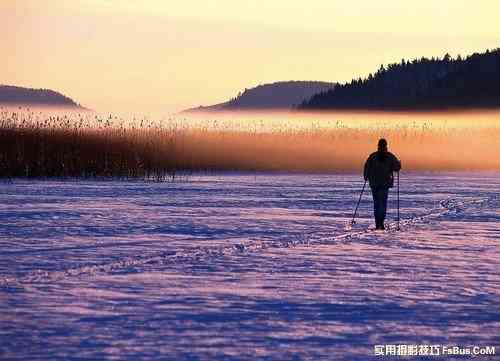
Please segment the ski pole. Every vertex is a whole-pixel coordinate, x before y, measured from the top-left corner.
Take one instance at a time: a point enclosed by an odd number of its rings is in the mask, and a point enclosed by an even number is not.
[[[397,229],[399,232],[400,228],[400,198],[399,194],[400,190],[399,173],[399,170],[397,173]]]
[[[352,220],[351,221],[351,225],[354,225],[355,223],[355,219],[360,202],[366,185],[367,181],[365,180],[360,196],[355,209]]]

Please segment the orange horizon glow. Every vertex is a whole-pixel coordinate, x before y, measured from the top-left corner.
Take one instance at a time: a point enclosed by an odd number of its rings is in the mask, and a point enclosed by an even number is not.
[[[463,0],[404,2],[393,0],[347,2],[330,0],[302,1],[271,0],[266,2],[220,0],[213,2],[198,0],[173,1],[165,0],[147,0],[139,2],[112,0],[49,0],[42,2],[34,0],[18,0],[0,2],[0,29],[3,34],[0,83],[38,88],[50,88],[61,92],[87,107],[100,111],[169,113],[196,106],[213,104],[228,100],[244,88],[281,80],[313,80],[344,82],[376,71],[380,65],[425,56],[464,55],[500,47],[496,17],[500,10],[500,2],[484,0],[474,3]]]
[[[3,130],[12,131],[20,128],[19,138],[30,133],[39,134],[45,129],[49,137],[59,133],[61,138],[83,138],[82,144],[106,145],[112,143],[118,154],[144,151],[155,159],[169,160],[181,170],[192,171],[198,170],[269,171],[326,173],[335,172],[359,172],[367,156],[376,149],[378,139],[387,138],[391,150],[402,160],[404,171],[500,171],[500,125],[499,121],[500,111],[456,113],[340,113],[254,113],[227,113],[201,114],[197,117],[170,117],[166,119],[122,118],[115,116],[62,111],[56,114],[52,109],[41,112],[0,108],[0,121]]]

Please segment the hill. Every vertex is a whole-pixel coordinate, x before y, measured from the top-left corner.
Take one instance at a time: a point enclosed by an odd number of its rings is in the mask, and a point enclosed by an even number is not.
[[[500,48],[480,54],[476,53],[464,59],[459,56],[455,59],[446,54],[442,59],[430,58],[423,58],[410,61],[403,60],[399,63],[390,64],[386,67],[382,66],[375,74],[370,74],[366,79],[355,79],[348,83],[339,85],[331,90],[320,92],[301,104],[298,108],[304,110],[346,109],[393,110],[434,110],[460,108],[500,108]]]
[[[36,89],[20,87],[16,86],[0,85],[0,104],[5,105],[16,105],[20,104],[27,105],[50,106],[81,107],[80,105],[70,98],[58,92],[48,89]]]
[[[187,112],[198,111],[250,110],[271,110],[290,109],[300,104],[305,100],[317,93],[333,88],[337,84],[333,83],[314,81],[284,81],[260,85],[254,88],[246,89],[235,97],[226,102],[210,106],[202,106],[186,110]]]

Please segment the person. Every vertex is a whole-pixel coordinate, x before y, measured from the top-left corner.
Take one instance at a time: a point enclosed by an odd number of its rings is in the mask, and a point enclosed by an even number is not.
[[[374,204],[374,213],[376,228],[377,230],[381,230],[385,229],[384,223],[386,215],[388,194],[391,187],[393,186],[394,180],[393,172],[399,172],[401,168],[401,163],[394,154],[388,151],[387,141],[383,138],[378,141],[378,150],[372,153],[365,162],[364,171],[364,179],[369,182],[372,193]]]

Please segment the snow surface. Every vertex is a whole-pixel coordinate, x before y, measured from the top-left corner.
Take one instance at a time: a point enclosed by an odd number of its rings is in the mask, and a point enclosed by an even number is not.
[[[373,360],[375,344],[485,345],[500,347],[500,173],[401,173],[401,233],[395,230],[396,189],[390,191],[389,232],[371,231],[371,194],[365,193],[359,211],[358,221],[351,230],[347,226],[363,184],[358,175],[309,175],[229,174],[191,177],[186,181],[167,183],[120,181],[24,181],[3,182],[0,187],[0,360],[158,359],[175,360]]]

